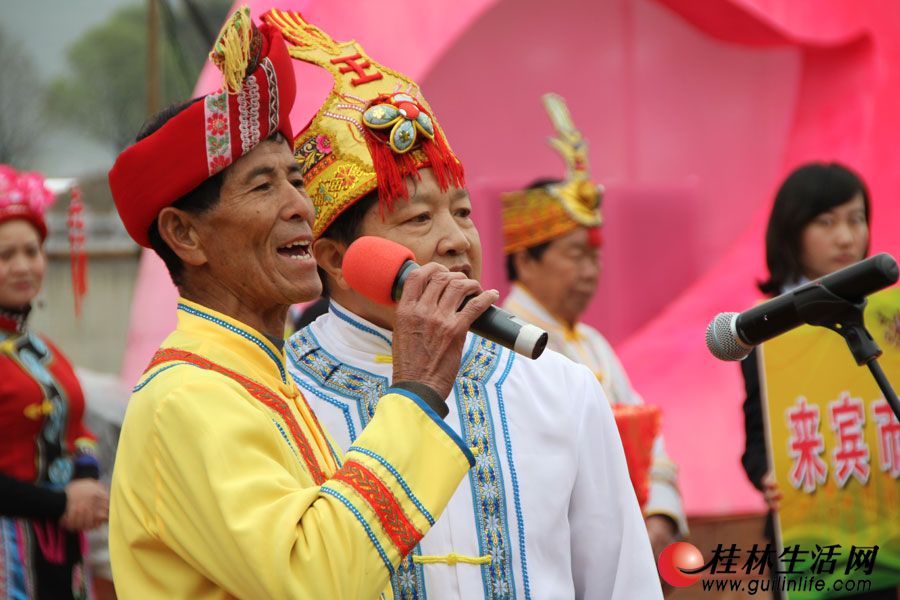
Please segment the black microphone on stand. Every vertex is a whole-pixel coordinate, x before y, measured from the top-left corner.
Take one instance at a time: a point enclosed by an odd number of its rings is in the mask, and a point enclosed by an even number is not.
[[[857,364],[868,367],[895,415],[900,420],[900,401],[877,361],[882,351],[865,327],[863,313],[868,295],[897,282],[899,273],[896,261],[889,254],[879,254],[816,280],[741,313],[720,313],[709,325],[706,336],[707,345],[714,356],[723,360],[743,360],[755,346],[802,324],[818,325],[831,329],[844,338]]]
[[[720,313],[709,324],[706,335],[707,347],[714,356],[722,360],[742,360],[757,345],[803,324],[828,325],[828,319],[832,316],[834,300],[842,300],[851,304],[865,304],[865,297],[898,281],[898,264],[889,254],[882,253],[830,274],[740,313]]]

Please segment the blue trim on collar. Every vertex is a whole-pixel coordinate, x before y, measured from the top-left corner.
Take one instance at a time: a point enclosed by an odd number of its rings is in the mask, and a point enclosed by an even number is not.
[[[282,383],[287,383],[285,368],[281,360],[262,340],[248,332],[205,312],[193,308],[179,302],[177,308],[189,314],[199,317],[216,324],[230,331],[239,335],[252,342],[262,349],[272,360],[278,368],[281,377]]]
[[[388,378],[360,369],[340,360],[323,347],[309,325],[295,334],[288,340],[287,353],[289,365],[300,374],[291,373],[296,383],[319,398],[341,409],[347,426],[351,442],[358,436],[349,411],[350,403],[342,403],[337,400],[337,396],[351,400],[360,418],[361,429],[365,427],[374,414],[374,406],[383,394],[383,389],[388,388]],[[349,389],[349,385],[341,385],[330,378],[336,373],[346,375],[348,379],[355,378],[370,382],[375,392],[371,394],[361,385],[358,390]],[[307,357],[311,357],[311,362],[322,366],[319,370],[307,362]],[[313,384],[302,382],[301,375],[311,379]],[[334,398],[325,394],[324,390],[336,394]],[[327,376],[323,373],[325,368],[332,369]]]
[[[352,318],[352,317],[338,309],[334,303],[330,302],[329,310],[339,318],[355,328],[374,336],[384,341],[389,347],[393,346],[391,340],[376,330]]]
[[[420,407],[456,444],[465,456],[469,463],[471,469],[475,464],[475,458],[471,451],[457,433],[451,428],[446,423],[426,402],[413,393],[401,388],[390,387],[384,391],[384,395],[393,394],[401,395],[407,397]]]

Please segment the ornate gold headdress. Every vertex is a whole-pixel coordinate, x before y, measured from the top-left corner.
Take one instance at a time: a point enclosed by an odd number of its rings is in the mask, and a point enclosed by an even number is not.
[[[579,130],[574,125],[564,99],[556,94],[546,94],[541,98],[558,136],[547,139],[551,146],[562,156],[567,168],[566,179],[560,183],[547,185],[539,188],[511,192],[502,194],[502,218],[504,241],[504,253],[509,254],[538,245],[563,235],[580,226],[596,229],[602,222],[599,206],[602,199],[603,187],[591,181],[588,173],[587,144]]]
[[[333,74],[334,84],[331,93],[305,130],[297,136],[294,146],[295,157],[301,166],[306,186],[317,210],[314,234],[318,238],[340,214],[359,199],[377,187],[381,205],[389,210],[396,199],[409,197],[404,178],[418,175],[418,169],[431,167],[441,189],[446,190],[451,184],[461,188],[465,182],[462,165],[449,147],[434,114],[415,83],[411,79],[376,62],[370,58],[355,40],[338,42],[294,12],[272,10],[262,16],[263,21],[279,29],[287,42],[292,58],[320,66]]]

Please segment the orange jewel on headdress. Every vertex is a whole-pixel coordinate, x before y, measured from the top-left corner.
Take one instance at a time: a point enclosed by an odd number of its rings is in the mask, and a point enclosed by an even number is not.
[[[387,140],[392,150],[400,155],[414,148],[419,134],[425,135],[428,139],[434,139],[434,128],[431,118],[420,104],[413,97],[403,93],[398,93],[379,99],[363,113],[363,123],[371,129],[380,130],[391,128]]]

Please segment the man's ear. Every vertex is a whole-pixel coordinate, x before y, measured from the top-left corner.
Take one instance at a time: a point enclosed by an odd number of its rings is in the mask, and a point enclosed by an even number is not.
[[[201,237],[198,233],[195,223],[196,216],[179,209],[170,206],[162,209],[158,216],[158,225],[160,236],[172,250],[184,263],[194,266],[200,266],[208,262],[206,251],[203,246]]]
[[[534,258],[525,250],[516,251],[512,256],[512,258],[518,279],[524,283],[525,283],[531,280],[531,275],[536,262]]]
[[[347,248],[345,244],[329,238],[320,238],[314,242],[312,248],[314,256],[319,267],[326,272],[329,279],[330,290],[334,284],[344,290],[350,290],[351,288],[344,278],[342,268],[343,258]]]

